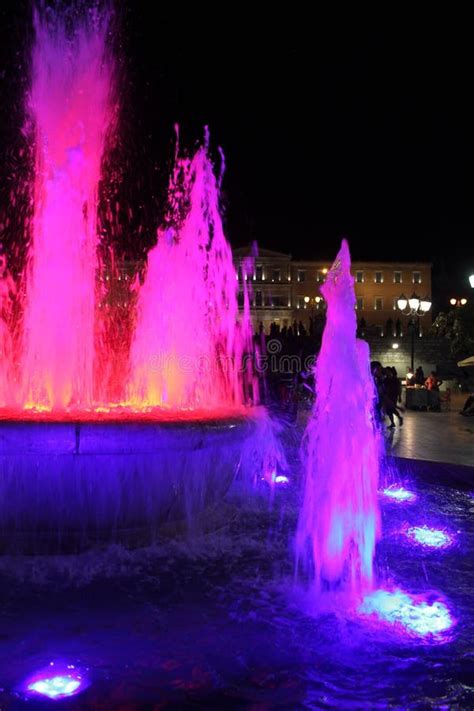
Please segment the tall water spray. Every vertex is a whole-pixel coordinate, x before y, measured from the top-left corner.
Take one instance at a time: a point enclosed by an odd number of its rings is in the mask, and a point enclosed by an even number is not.
[[[139,404],[177,409],[214,409],[222,407],[240,407],[244,404],[246,388],[249,384],[249,360],[252,348],[249,311],[239,316],[237,297],[238,284],[230,246],[225,237],[219,209],[219,187],[206,147],[199,148],[191,160],[177,158],[176,168],[170,190],[170,207],[169,224],[159,231],[157,245],[149,252],[146,279],[138,294],[137,321],[131,349],[129,399],[133,405]]]
[[[43,8],[35,13],[35,38],[32,55],[32,74],[29,109],[34,124],[35,142],[34,221],[26,271],[26,299],[24,317],[24,334],[21,364],[23,391],[21,399],[26,407],[61,410],[71,405],[82,406],[92,404],[93,391],[95,284],[97,264],[97,201],[102,158],[113,115],[112,95],[114,66],[106,47],[110,18],[108,13],[90,9],[75,17]]]
[[[305,470],[304,499],[297,528],[296,545],[298,559],[309,571],[313,585],[318,592],[333,588],[361,592],[371,587],[373,580],[373,559],[380,526],[377,493],[381,447],[373,410],[375,392],[370,370],[369,350],[367,343],[356,338],[356,325],[354,280],[350,272],[350,252],[345,240],[321,290],[327,304],[327,320],[315,371],[316,401],[305,435],[304,452]]]

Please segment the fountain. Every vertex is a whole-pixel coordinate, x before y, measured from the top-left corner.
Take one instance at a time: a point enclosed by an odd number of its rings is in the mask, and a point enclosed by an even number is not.
[[[312,600],[316,600],[318,610],[343,604],[344,608],[408,635],[435,643],[447,641],[455,619],[442,596],[421,594],[411,595],[390,584],[387,589],[375,587],[374,560],[376,544],[381,535],[378,488],[383,449],[381,433],[374,414],[375,388],[371,373],[368,344],[356,338],[356,326],[354,280],[350,272],[350,255],[347,242],[343,240],[341,248],[321,290],[327,302],[327,319],[315,371],[316,403],[305,434],[303,452],[304,468],[304,496],[299,518],[296,536],[297,563],[304,567],[308,577]],[[405,536],[422,547],[449,548],[454,538],[444,531],[426,526],[406,527]],[[381,492],[383,497],[397,506],[416,501],[416,494],[397,484],[393,484]]]
[[[370,368],[368,344],[356,338],[356,326],[354,280],[350,272],[350,257],[348,245],[345,240],[321,290],[327,302],[327,319],[315,372],[316,402],[305,436],[305,481],[304,500],[299,519],[296,541],[298,561],[306,567],[317,591],[343,587],[355,592],[371,588],[373,580],[373,559],[380,526],[377,494],[380,453],[380,435],[376,428],[373,413],[375,394]]]
[[[137,277],[128,322],[134,330],[120,340],[131,343],[123,370],[109,374],[119,344],[110,335],[110,314],[100,307],[98,277],[104,272],[97,229],[100,175],[110,136],[116,128],[116,83],[114,57],[108,45],[111,20],[110,11],[84,8],[61,13],[42,6],[35,11],[31,85],[27,109],[34,131],[35,168],[32,195],[34,208],[27,259],[19,285],[12,280],[5,261],[2,267],[0,410],[0,546],[11,551],[76,550],[100,541],[128,540],[136,544],[153,539],[166,523],[184,520],[194,528],[204,512],[223,499],[237,473],[245,477],[266,455],[262,441],[269,442],[269,422],[262,410],[253,406],[258,396],[248,357],[252,349],[248,307],[240,317],[237,304],[238,282],[219,213],[219,187],[209,155],[208,138],[192,159],[177,154],[169,192],[169,210],[155,247],[150,251],[143,286]],[[12,326],[7,314],[15,298],[20,315]]]

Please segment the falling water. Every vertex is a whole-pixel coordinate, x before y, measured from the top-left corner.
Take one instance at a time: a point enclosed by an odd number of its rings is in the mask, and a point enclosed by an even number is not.
[[[24,392],[22,398],[25,407],[60,410],[72,405],[80,406],[91,404],[93,392],[95,281],[97,262],[97,202],[101,163],[113,113],[112,109],[113,63],[107,51],[108,13],[91,10],[82,12],[79,18],[43,9],[35,14],[35,40],[32,55],[32,77],[29,106],[35,129],[35,171],[33,232],[26,270],[26,300],[24,318],[24,339],[21,368]]]
[[[316,402],[305,436],[305,477],[304,500],[298,523],[296,542],[298,560],[308,569],[317,591],[340,588],[355,592],[370,589],[373,581],[373,561],[376,541],[379,534],[379,511],[377,497],[379,470],[380,438],[374,422],[373,407],[375,394],[370,369],[368,344],[356,338],[356,326],[354,280],[350,272],[350,252],[345,240],[321,290],[327,302],[327,319],[315,372],[316,386]]]
[[[198,149],[191,161],[178,158],[170,192],[170,213],[168,222],[175,222],[158,231],[158,244],[149,252],[147,276],[138,296],[138,316],[130,357],[131,368],[129,398],[132,404],[178,408],[212,409],[225,406],[243,406],[245,397],[244,388],[248,373],[245,364],[245,356],[251,352],[250,314],[244,312],[239,319],[237,298],[238,284],[230,246],[224,235],[219,208],[219,187],[206,146]]]

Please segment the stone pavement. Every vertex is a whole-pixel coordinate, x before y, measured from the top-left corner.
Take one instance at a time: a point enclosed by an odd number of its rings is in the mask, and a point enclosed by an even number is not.
[[[447,412],[423,412],[407,410],[403,413],[404,423],[402,427],[397,427],[393,430],[386,429],[386,436],[387,446],[391,448],[392,454],[399,457],[442,462],[469,466],[474,467],[474,417],[462,417],[457,408]]]

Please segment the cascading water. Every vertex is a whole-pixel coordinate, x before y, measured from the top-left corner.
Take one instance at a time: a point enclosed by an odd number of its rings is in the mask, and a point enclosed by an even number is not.
[[[370,369],[368,344],[356,338],[356,326],[354,280],[350,272],[350,252],[345,240],[321,290],[327,302],[327,319],[315,372],[316,388],[316,403],[305,434],[305,472],[304,499],[299,519],[296,540],[297,559],[307,567],[317,593],[334,587],[361,592],[371,588],[373,581],[373,559],[380,526],[377,493],[381,448],[380,435],[375,424],[373,409],[375,394]]]
[[[35,165],[32,234],[22,282],[17,287],[4,260],[0,265],[0,408],[0,549],[28,551],[65,549],[74,551],[100,541],[128,540],[150,542],[164,523],[185,522],[194,528],[200,515],[225,497],[237,474],[245,482],[257,477],[275,446],[266,412],[253,407],[258,397],[252,372],[249,302],[243,284],[245,309],[239,314],[237,276],[219,212],[219,182],[214,175],[207,140],[191,161],[177,156],[170,187],[169,210],[155,248],[150,251],[144,285],[137,279],[130,299],[104,305],[103,279],[104,267],[98,256],[108,252],[97,236],[99,182],[109,135],[115,127],[115,64],[108,48],[111,13],[76,4],[70,12],[41,6],[35,13],[31,87],[27,106],[34,128]],[[12,314],[23,311],[12,329]],[[12,339],[20,331],[21,345]]]
[[[36,154],[33,231],[26,271],[26,298],[23,327],[24,331],[21,376],[23,386],[19,404],[31,408],[63,410],[69,406],[90,406],[93,394],[95,284],[97,265],[97,205],[101,163],[113,114],[112,96],[114,67],[106,48],[110,21],[109,13],[90,10],[76,19],[45,10],[35,13],[35,42],[32,57],[32,80],[28,106],[35,126],[35,150]]]

